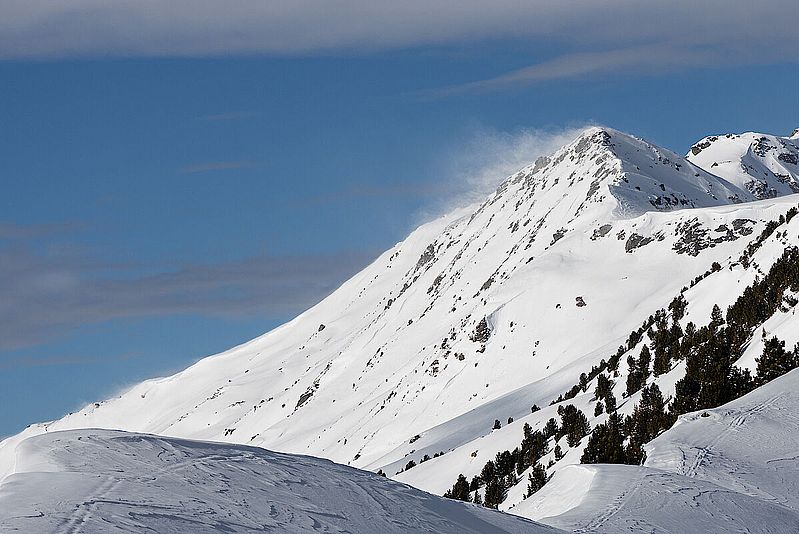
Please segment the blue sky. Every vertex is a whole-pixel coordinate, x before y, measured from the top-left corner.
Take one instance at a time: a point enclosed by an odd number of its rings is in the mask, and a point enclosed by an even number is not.
[[[551,3],[532,2],[517,13],[512,2],[498,2],[490,14],[482,3],[410,3],[392,10],[380,3],[342,2],[340,12],[324,11],[319,3],[304,0],[290,7],[236,0],[221,14],[212,2],[174,3],[76,1],[68,13],[56,2],[16,2],[5,2],[0,23],[0,157],[3,189],[0,224],[0,435],[12,433],[33,422],[53,418],[145,378],[174,372],[198,359],[264,333],[314,303],[426,218],[486,191],[517,165],[530,161],[580,125],[601,123],[638,135],[682,153],[704,135],[752,130],[786,135],[799,125],[794,96],[799,74],[793,31],[799,21],[789,2],[764,2],[757,13],[748,13],[743,3],[708,4],[686,19],[678,4],[655,14],[619,0],[600,13],[582,1],[583,11],[555,9]]]

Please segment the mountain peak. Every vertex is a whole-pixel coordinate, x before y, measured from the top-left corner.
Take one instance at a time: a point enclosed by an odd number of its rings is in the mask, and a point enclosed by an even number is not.
[[[751,200],[752,196],[724,180],[705,171],[675,153],[644,140],[605,126],[593,126],[584,130],[572,141],[548,157],[541,158],[509,179],[498,191],[502,191],[513,184],[523,180],[529,190],[538,186],[545,191],[558,185],[558,192],[552,197],[576,206],[575,217],[595,205],[603,206],[601,218],[630,218],[649,211],[668,211],[681,208],[714,206]]]
[[[687,157],[690,161],[714,174],[722,177],[741,189],[745,190],[757,199],[771,198],[799,192],[799,147],[796,142],[799,138],[799,128],[789,138],[754,132],[708,136],[692,146]]]

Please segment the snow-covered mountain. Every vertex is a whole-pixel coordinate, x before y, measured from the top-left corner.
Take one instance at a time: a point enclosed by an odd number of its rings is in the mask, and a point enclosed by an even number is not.
[[[595,375],[567,401],[549,405],[623,345],[628,346],[616,375],[607,370],[622,415],[631,413],[641,394],[625,395],[626,356],[638,353],[646,339],[630,343],[630,333],[680,295],[688,302],[681,323],[706,324],[715,303],[726,310],[748,285],[764,275],[788,246],[799,246],[799,217],[787,222],[784,215],[799,202],[787,184],[766,195],[734,172],[737,166],[707,165],[703,157],[733,138],[720,138],[687,158],[609,128],[590,128],[565,147],[510,176],[484,203],[457,210],[422,226],[313,308],[288,323],[248,343],[204,360],[173,376],[143,382],[118,397],[92,404],[57,421],[34,425],[0,444],[0,479],[16,470],[18,444],[41,433],[80,428],[105,428],[257,446],[284,452],[308,454],[375,471],[439,495],[449,489],[460,473],[471,479],[499,452],[519,447],[525,424],[541,430],[562,404],[573,404],[589,416],[592,428],[607,421],[607,413],[596,414]],[[596,468],[577,467],[587,439],[570,448],[560,439],[562,458],[551,448],[541,460],[552,480],[535,498],[556,491],[565,473]],[[530,499],[525,500],[528,470],[510,485],[499,508],[539,519]],[[791,305],[770,315],[760,328],[792,344],[799,339]],[[685,374],[685,362],[678,362],[655,380],[666,397],[674,395],[676,382]],[[739,364],[752,370],[764,344],[755,333]],[[794,138],[774,138],[786,153],[793,153]],[[776,149],[765,153],[763,162],[781,161]],[[560,499],[564,512],[571,501]]]
[[[280,454],[253,447],[173,439],[150,435],[103,430],[78,430],[49,433],[25,441],[16,472],[0,489],[0,527],[1,531],[74,533],[145,532],[171,533],[272,532],[304,534],[314,532],[369,534],[377,532],[393,533],[422,532],[451,533],[555,533],[556,529],[488,509],[431,495],[382,477],[317,458]]]
[[[687,156],[688,160],[712,173],[722,176],[739,188],[747,191],[759,199],[768,198],[795,193],[799,193],[799,134],[797,129],[789,138],[750,132],[706,137],[693,146]]]

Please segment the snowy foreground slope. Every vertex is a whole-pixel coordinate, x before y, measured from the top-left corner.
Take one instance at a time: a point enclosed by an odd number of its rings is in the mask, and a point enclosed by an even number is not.
[[[92,429],[49,433],[22,442],[15,474],[0,485],[0,531],[33,533],[168,532],[186,533],[225,532],[278,532],[283,533],[336,532],[358,534],[424,532],[447,533],[555,533],[553,528],[477,506],[433,496],[382,477],[316,458],[288,455],[245,446],[165,438],[151,435]]]
[[[743,532],[786,533],[799,531],[799,371],[795,370],[722,407],[682,416],[674,427],[657,438],[647,446],[648,457],[644,467],[617,465],[580,465],[561,470],[541,492],[523,502],[514,512],[541,520],[564,529],[585,532]]]

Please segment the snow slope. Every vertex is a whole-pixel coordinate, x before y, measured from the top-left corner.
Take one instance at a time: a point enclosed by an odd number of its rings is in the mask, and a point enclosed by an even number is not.
[[[799,433],[799,370],[795,370],[720,408],[682,415],[676,425],[647,445],[647,459],[643,467],[616,465],[579,465],[563,469],[538,493],[515,508],[513,513],[536,518],[559,528],[584,532],[660,532],[681,533],[704,532],[736,532],[787,533],[799,530],[799,460],[796,437]]]
[[[783,137],[751,132],[739,134],[728,134],[721,136],[709,136],[694,145],[687,156],[689,161],[725,179],[759,198],[767,198],[799,192],[799,136]]]
[[[0,530],[27,532],[160,532],[279,532],[284,533],[337,532],[354,534],[424,532],[449,533],[555,533],[555,529],[481,507],[436,497],[373,474],[314,458],[282,454],[251,447],[183,440],[105,430],[81,430],[49,433],[26,440],[20,447],[16,472],[0,486]]]
[[[560,510],[558,499],[553,497],[552,492],[569,494],[572,500],[579,494],[579,505],[555,516],[544,517],[541,521],[568,531],[587,533],[617,533],[621,532],[685,534],[706,533],[736,533],[787,534],[799,530],[799,515],[796,511],[709,483],[668,472],[639,466],[597,464],[574,466],[559,472],[541,491],[549,498],[535,496],[524,501],[512,512],[522,515],[546,515]],[[586,488],[579,486],[587,476],[591,480]]]
[[[651,442],[647,447],[647,466],[670,471],[788,507],[799,512],[799,416],[799,371],[795,370],[720,408],[682,416],[674,427]]]
[[[565,147],[512,175],[482,204],[455,211],[420,227],[322,302],[290,322],[246,344],[201,361],[174,376],[145,381],[116,398],[92,404],[57,421],[34,425],[0,444],[0,480],[13,471],[17,447],[26,438],[46,432],[79,428],[110,428],[205,440],[225,441],[323,457],[374,471],[380,469],[401,481],[441,495],[461,472],[471,478],[498,452],[519,445],[524,422],[539,429],[557,410],[548,403],[573,385],[580,374],[610,355],[655,310],[663,308],[698,276],[703,280],[686,292],[689,304],[686,320],[705,321],[714,302],[726,307],[789,242],[799,242],[795,231],[770,238],[747,269],[736,262],[745,248],[774,220],[799,202],[797,196],[754,201],[755,195],[662,148],[611,129],[590,128]],[[526,473],[501,508],[510,509],[523,501]],[[550,475],[579,461],[582,443],[553,466]],[[678,367],[658,379],[666,396],[684,370]],[[622,413],[632,408],[636,396],[622,403],[623,375],[615,391]],[[568,401],[593,415],[590,393]],[[794,329],[792,317],[773,318],[785,332]],[[410,459],[420,465],[402,472]],[[709,274],[713,261],[724,268]],[[495,418],[503,428],[491,431]],[[533,403],[544,408],[531,414]]]

